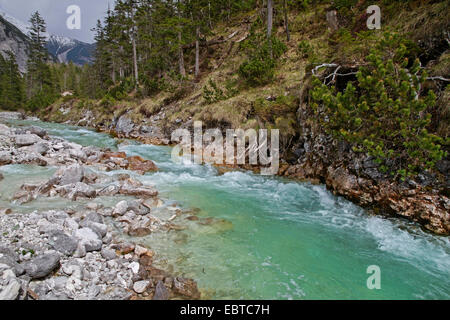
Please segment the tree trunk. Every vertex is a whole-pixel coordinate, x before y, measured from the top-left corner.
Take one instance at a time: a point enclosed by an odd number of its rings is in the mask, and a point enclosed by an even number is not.
[[[137,65],[137,56],[136,43],[135,36],[134,33],[132,37],[133,53],[133,63],[134,67],[135,83],[136,89],[139,84],[138,63]]]
[[[184,55],[182,41],[182,34],[181,17],[180,0],[178,0],[177,14],[178,20],[178,31],[179,59],[179,70],[180,74],[182,77],[186,77],[185,65],[184,60]]]
[[[201,27],[197,26],[196,31],[196,39],[195,58],[195,77],[198,77],[200,72],[199,64],[200,62],[200,56],[199,58],[200,50],[199,40],[200,34],[200,28]]]
[[[181,31],[180,29],[178,33],[179,51],[179,70],[180,74],[184,77],[186,77],[186,74],[184,60],[184,56],[182,44],[182,36]]]
[[[270,54],[271,58],[273,58],[272,43],[271,36],[272,38],[273,19],[273,4],[272,0],[268,0],[267,5],[267,35],[269,43],[270,49]]]
[[[270,39],[272,35],[273,21],[273,2],[272,0],[268,0],[267,7],[267,35],[269,39]]]
[[[285,26],[287,41],[290,41],[289,21],[288,18],[288,11],[287,0],[284,0],[284,8]]]

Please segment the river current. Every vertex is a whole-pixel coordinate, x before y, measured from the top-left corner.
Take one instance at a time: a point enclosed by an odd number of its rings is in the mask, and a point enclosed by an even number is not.
[[[200,220],[214,223],[189,222],[186,230],[152,235],[139,240],[162,255],[158,263],[162,267],[171,268],[174,273],[196,279],[205,298],[224,299],[450,299],[450,241],[448,237],[435,236],[425,232],[416,224],[399,219],[371,216],[363,209],[342,198],[333,195],[324,187],[277,177],[269,177],[243,171],[228,172],[220,176],[213,166],[194,164],[188,161],[178,164],[171,161],[169,147],[145,145],[130,141],[121,144],[109,135],[78,127],[40,122],[15,121],[9,124],[16,126],[31,124],[45,128],[51,134],[87,146],[107,147],[152,160],[161,168],[159,172],[136,177],[156,187],[165,201],[174,202],[186,209],[193,209]],[[9,196],[25,181],[41,181],[53,174],[55,169],[18,165],[0,167],[5,180],[1,183],[0,205],[9,205]],[[370,290],[366,283],[368,276],[367,267],[377,265],[381,272],[381,289]],[[24,212],[40,209],[64,208],[65,202],[37,201],[25,205]]]

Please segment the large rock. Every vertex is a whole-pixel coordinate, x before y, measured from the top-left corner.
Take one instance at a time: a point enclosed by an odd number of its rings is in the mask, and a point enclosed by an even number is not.
[[[132,157],[127,158],[128,162],[128,166],[127,169],[129,170],[136,171],[142,173],[151,172],[155,172],[159,170],[152,160],[146,160],[141,157],[137,156],[134,156]]]
[[[83,150],[79,149],[71,149],[69,152],[69,153],[72,159],[73,158],[79,160],[83,162],[87,161],[87,156],[85,152]]]
[[[117,255],[115,251],[111,249],[105,248],[104,247],[101,251],[101,254],[103,258],[109,261],[109,260],[113,260],[117,258]]]
[[[190,279],[182,278],[178,277],[174,279],[173,283],[173,287],[174,293],[178,294],[191,299],[199,299],[200,297],[200,293],[198,290],[196,282],[194,280]]]
[[[84,170],[82,166],[78,165],[74,165],[67,167],[59,169],[55,175],[60,177],[59,185],[63,186],[66,185],[70,184],[74,184],[78,182],[81,182],[84,176]]]
[[[0,135],[9,136],[11,135],[11,131],[9,127],[5,125],[1,124],[0,125]]]
[[[90,186],[84,183],[80,182],[74,184],[64,185],[63,187],[59,187],[57,190],[60,195],[65,197],[73,201],[74,201],[78,198],[95,198],[97,195],[97,191]]]
[[[130,118],[125,115],[122,115],[118,120],[116,124],[116,131],[118,134],[122,134],[126,136],[127,136],[132,132],[134,128],[134,124]]]
[[[81,227],[85,227],[90,229],[96,233],[101,238],[103,238],[107,233],[107,226],[104,224],[91,221],[87,220],[83,220],[80,224]]]
[[[138,237],[142,237],[150,234],[151,232],[150,226],[152,222],[148,219],[143,218],[145,219],[138,221],[134,221],[129,225],[128,230],[128,234],[131,236]]]
[[[25,128],[25,130],[42,138],[46,137],[47,135],[47,131],[39,127],[35,126],[31,126],[27,128]]]
[[[20,135],[16,135],[15,138],[15,142],[18,147],[29,146],[37,143],[42,141],[42,140],[38,135],[32,134],[22,134]]]
[[[135,201],[130,201],[128,204],[128,210],[132,210],[135,214],[145,216],[143,215],[147,215],[150,211],[150,209],[144,205],[143,205],[141,201],[139,201],[133,200]]]
[[[61,231],[57,230],[53,230],[48,233],[49,237],[49,244],[56,250],[68,256],[70,256],[74,253],[77,248],[78,242],[77,240]]]
[[[30,152],[42,155],[44,155],[48,152],[49,148],[48,144],[44,142],[39,142],[31,146],[22,147],[20,150],[20,151],[25,152]]]
[[[47,254],[39,256],[24,264],[25,270],[27,274],[33,279],[38,279],[46,277],[48,275],[59,266],[60,258],[59,254],[55,253]]]
[[[13,120],[22,120],[24,119],[24,115],[18,112],[0,112],[0,119]]]
[[[84,245],[85,248],[87,252],[97,251],[101,250],[102,246],[103,243],[98,234],[91,229],[87,227],[76,230],[74,233],[74,237],[75,237],[80,240],[81,244]]]
[[[120,194],[125,195],[139,197],[146,198],[155,197],[159,194],[158,193],[154,188],[144,186],[140,187],[135,187],[129,184],[125,184],[121,187],[120,192]]]
[[[19,294],[21,287],[20,283],[15,276],[13,270],[9,269],[4,265],[0,265],[0,272],[1,278],[0,283],[0,301],[9,300],[16,300]]]
[[[19,154],[17,161],[18,164],[32,164],[41,166],[45,166],[48,164],[45,158],[44,158],[33,150],[30,151],[25,153],[23,153]]]
[[[0,254],[0,264],[3,264],[9,266],[14,272],[16,276],[18,276],[22,275],[25,271],[24,267],[18,263],[17,262],[13,257],[8,255]]]
[[[116,204],[116,205],[114,208],[113,215],[116,216],[123,216],[128,210],[128,202],[125,200],[123,200]]]
[[[10,152],[6,151],[0,151],[0,165],[6,165],[11,163],[12,161],[12,154]]]

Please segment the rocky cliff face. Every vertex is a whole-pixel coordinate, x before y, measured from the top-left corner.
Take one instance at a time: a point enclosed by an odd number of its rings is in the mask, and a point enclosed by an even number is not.
[[[10,23],[0,16],[0,54],[1,52],[4,56],[4,52],[11,51],[15,54],[17,63],[19,67],[19,69],[23,74],[26,70],[26,66],[28,57],[29,43],[29,38],[24,34],[16,27]]]

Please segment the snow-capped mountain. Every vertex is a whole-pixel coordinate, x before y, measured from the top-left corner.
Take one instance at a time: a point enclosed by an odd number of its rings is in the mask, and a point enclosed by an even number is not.
[[[72,62],[78,65],[83,65],[87,63],[92,63],[93,52],[95,48],[95,44],[90,44],[66,37],[46,33],[45,36],[47,40],[46,48],[49,52],[58,62],[65,63]],[[30,24],[19,20],[5,12],[0,7],[0,16],[21,31],[23,34],[28,35],[30,26]]]
[[[92,59],[94,48],[95,50],[95,44],[90,44],[82,42],[77,40],[59,36],[51,35],[48,39],[46,46],[48,51],[56,58],[58,62],[65,63],[72,62],[78,65],[83,65],[87,63],[92,63],[93,59]]]

